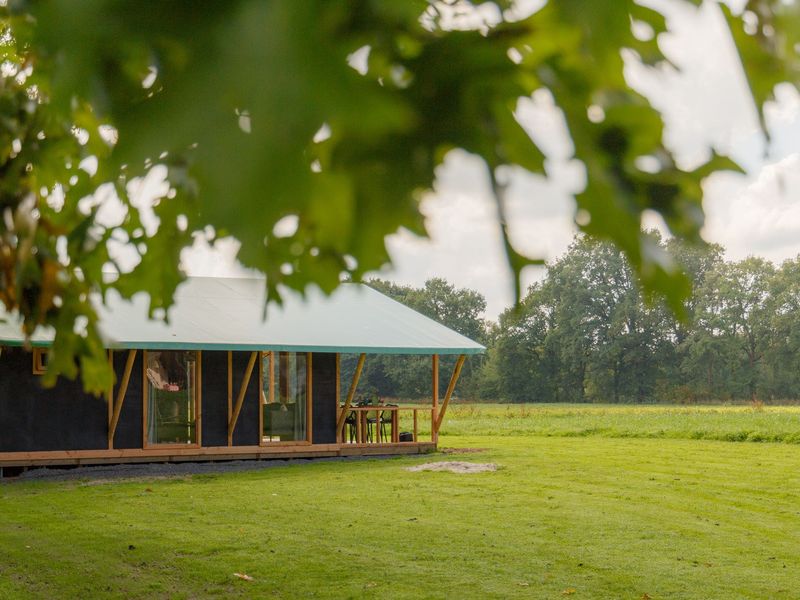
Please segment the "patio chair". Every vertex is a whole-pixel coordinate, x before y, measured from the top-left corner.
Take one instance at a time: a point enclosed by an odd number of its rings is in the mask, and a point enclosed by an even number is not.
[[[370,443],[373,441],[373,427],[375,427],[377,442],[386,441],[391,441],[392,410],[381,410],[377,417],[367,418],[367,436]],[[383,407],[395,407],[398,405],[392,404],[384,404]],[[387,432],[387,425],[388,427],[388,435]]]

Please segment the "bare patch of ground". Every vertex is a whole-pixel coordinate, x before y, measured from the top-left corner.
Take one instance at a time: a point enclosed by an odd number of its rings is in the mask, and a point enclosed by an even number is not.
[[[406,470],[413,472],[426,471],[430,471],[439,472],[444,471],[462,474],[466,474],[497,471],[498,466],[493,463],[474,463],[458,461],[439,461],[441,462],[426,463],[406,468]]]

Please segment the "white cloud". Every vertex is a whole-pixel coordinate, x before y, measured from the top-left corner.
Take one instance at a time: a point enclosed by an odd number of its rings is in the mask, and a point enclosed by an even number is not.
[[[485,166],[479,158],[460,151],[448,153],[443,166],[437,171],[435,193],[426,196],[421,207],[431,239],[422,239],[403,231],[386,239],[394,267],[381,275],[398,282],[420,286],[431,277],[445,277],[456,286],[476,289],[487,298],[487,315],[493,318],[513,302],[513,286],[503,253],[501,233],[497,224],[496,208],[492,200]],[[511,239],[517,248],[531,257],[552,258],[564,251],[576,231],[572,221],[574,202],[558,181],[548,180],[519,170],[512,175],[507,193],[507,214]],[[528,285],[543,275],[543,269],[531,267],[523,273],[523,286]],[[570,177],[562,177],[569,184],[575,185]]]
[[[104,227],[109,229],[120,226],[124,221],[127,214],[127,208],[122,202],[117,195],[113,185],[109,183],[100,186],[94,194],[94,198],[99,207],[95,216],[95,221]]]
[[[666,17],[669,31],[659,36],[659,48],[676,67],[649,68],[633,61],[626,61],[626,77],[629,83],[647,97],[662,114],[665,122],[664,142],[675,154],[679,167],[690,169],[700,165],[708,159],[712,147],[723,153],[731,153],[734,159],[747,166],[757,163],[763,151],[763,139],[759,132],[757,115],[737,53],[719,6],[712,2],[704,2],[697,8],[686,2],[652,2]]]
[[[719,176],[707,184],[705,204],[708,216],[704,237],[725,246],[730,259],[740,259],[753,254],[778,262],[800,253],[800,151],[762,168],[757,177],[742,186],[741,177]]]
[[[256,277],[257,273],[244,267],[235,259],[241,246],[240,242],[231,237],[217,239],[213,245],[209,244],[204,234],[200,233],[194,235],[194,241],[192,246],[181,250],[181,268],[188,276],[219,277]]]
[[[127,185],[127,190],[131,204],[138,209],[141,222],[145,229],[145,233],[149,237],[155,234],[160,224],[160,220],[153,209],[154,202],[158,199],[166,196],[169,191],[169,184],[167,180],[168,171],[166,166],[158,164],[149,169],[145,176],[132,179]]]
[[[459,151],[450,153],[437,173],[436,193],[427,195],[421,206],[430,239],[419,238],[404,230],[387,238],[387,245],[394,265],[391,270],[381,274],[395,281],[419,286],[432,277],[443,276],[459,287],[467,287],[484,291],[488,282],[499,290],[510,290],[510,281],[502,266],[502,241],[496,217],[496,208],[492,203],[485,168],[477,157]]]

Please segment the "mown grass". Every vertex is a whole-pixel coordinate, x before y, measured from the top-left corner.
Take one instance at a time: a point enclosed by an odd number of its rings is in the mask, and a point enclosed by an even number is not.
[[[0,485],[0,598],[228,598],[705,598],[795,598],[800,587],[800,445],[731,443],[685,439],[616,439],[599,435],[568,437],[504,432],[498,437],[485,428],[481,435],[469,434],[456,407],[441,446],[484,448],[482,453],[377,460],[310,463],[243,473],[129,481],[18,482]],[[473,475],[407,472],[403,467],[441,459],[497,463],[500,471]],[[480,408],[475,422],[487,427],[541,418],[537,407],[529,417],[502,417],[507,407]],[[738,409],[725,409],[744,431],[752,428],[751,415]],[[582,415],[549,416],[566,424],[559,431],[577,430]],[[644,408],[620,407],[620,412],[631,421]],[[652,427],[628,424],[624,430],[650,431]],[[254,581],[241,581],[233,572],[247,573]],[[779,419],[773,431],[784,431]],[[578,407],[560,407],[566,414]]]
[[[800,443],[800,406],[686,406],[563,404],[542,405],[454,404],[448,409],[442,431],[444,436],[468,436],[489,433],[500,436],[530,435],[560,437],[584,437],[697,439],[731,441]],[[430,429],[430,421],[421,419],[426,436]]]

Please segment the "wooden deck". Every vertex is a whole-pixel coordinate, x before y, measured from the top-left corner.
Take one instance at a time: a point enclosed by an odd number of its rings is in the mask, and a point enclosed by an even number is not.
[[[260,446],[247,446],[195,447],[189,448],[171,447],[139,449],[110,449],[63,451],[0,452],[0,467],[63,465],[87,465],[156,462],[217,461],[255,459],[262,460],[275,459],[353,456],[398,455],[429,453],[436,450],[436,444],[432,442],[401,442],[397,443],[339,444]]]

